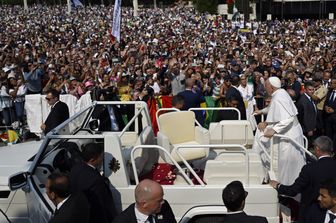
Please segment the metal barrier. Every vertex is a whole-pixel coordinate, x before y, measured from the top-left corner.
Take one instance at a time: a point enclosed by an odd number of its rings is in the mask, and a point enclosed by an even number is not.
[[[202,111],[206,110],[204,111],[209,110],[227,110],[225,111],[231,110],[236,111],[238,114],[238,120],[241,120],[241,116],[240,112],[237,108],[231,107],[210,107],[208,108],[191,108],[187,110],[190,111]],[[198,121],[196,120],[197,125],[202,127]]]

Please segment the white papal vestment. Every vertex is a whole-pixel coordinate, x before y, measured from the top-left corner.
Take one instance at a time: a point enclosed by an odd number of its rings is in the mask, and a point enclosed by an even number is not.
[[[292,100],[287,92],[283,89],[278,89],[273,93],[270,105],[261,111],[267,115],[266,122],[270,124],[266,128],[272,128],[279,134],[285,135],[292,138],[301,145],[303,145],[303,132],[296,116],[298,112]],[[287,140],[273,137],[273,169],[278,180],[281,184],[288,185],[292,184],[298,176],[302,168],[305,164],[305,153],[302,151]],[[262,150],[256,141],[261,136],[261,131],[257,130],[253,146],[253,150],[259,152],[265,168],[269,168],[270,163]],[[261,137],[261,142],[268,150],[270,153],[270,140],[263,137]]]

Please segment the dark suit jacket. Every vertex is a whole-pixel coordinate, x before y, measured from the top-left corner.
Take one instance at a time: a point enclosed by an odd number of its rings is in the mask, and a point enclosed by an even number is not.
[[[324,223],[325,218],[326,216],[327,210],[321,209],[319,205],[317,204],[313,204],[307,211],[307,212],[304,217],[304,223]]]
[[[176,223],[175,217],[169,204],[166,200],[165,200],[163,205],[162,205],[160,213],[157,214],[157,222],[155,223]],[[134,207],[135,209],[135,204],[131,204],[129,207],[122,212],[114,219],[113,223],[137,223],[137,220],[135,214]]]
[[[116,211],[108,179],[100,175],[99,172],[90,166],[83,162],[78,164],[73,167],[70,173],[70,181],[72,189],[72,193],[74,194],[77,192],[83,192],[86,196],[89,202],[91,207],[90,212],[90,223],[111,223],[116,215]]]
[[[336,177],[336,171],[330,171],[336,169],[336,159],[329,157],[325,157],[320,159],[316,162],[305,165],[302,169],[298,177],[293,184],[289,186],[281,185],[278,189],[278,193],[284,195],[290,196],[294,196],[299,193],[301,193],[300,212],[300,220],[307,212],[307,208],[317,201],[319,194],[319,183],[327,179]]]
[[[308,95],[303,94],[300,98],[296,104],[298,111],[298,119],[303,129],[303,132],[306,133],[315,129],[316,127],[317,110],[315,110],[314,106],[310,100],[307,96]]]
[[[233,97],[237,99],[239,103],[237,109],[240,111],[241,115],[241,120],[246,120],[246,110],[244,102],[240,92],[239,91],[239,90],[232,86],[227,89],[226,94],[225,96],[227,100],[229,100]]]
[[[89,203],[87,199],[82,193],[78,193],[77,195],[71,195],[60,208],[56,214],[50,219],[49,223],[89,223],[90,208]]]
[[[328,116],[334,114],[336,114],[336,100],[331,100],[330,98],[333,90],[329,90],[326,96],[326,99],[324,105],[324,109],[327,106],[332,108],[334,109],[334,113],[330,114],[324,113]]]
[[[234,214],[229,214],[224,217],[223,216],[223,221],[220,222],[227,223],[266,223],[268,222],[266,218],[265,217],[257,216],[250,216],[245,213],[245,212],[242,212]]]
[[[69,110],[67,105],[64,102],[58,101],[51,110],[45,122],[46,127],[44,133],[46,134],[63,122],[69,118]]]
[[[111,120],[108,108],[106,107],[108,106],[112,106],[113,112],[115,116],[117,124],[118,124],[119,130],[120,132],[125,126],[125,125],[123,121],[121,110],[115,105],[97,105],[94,110],[92,114],[92,118],[100,119],[99,120],[100,122],[98,130],[101,131],[112,131],[111,124]]]
[[[219,122],[223,120],[238,120],[238,113],[236,111],[230,110],[219,110],[216,117],[216,122]]]
[[[190,108],[199,108],[201,103],[205,102],[205,99],[201,92],[194,92],[190,90],[186,90],[181,92],[177,95],[181,95],[184,99],[184,105],[182,110],[187,110]],[[195,114],[196,118],[201,125],[203,125],[204,121],[204,116],[202,115],[202,111],[195,111]]]

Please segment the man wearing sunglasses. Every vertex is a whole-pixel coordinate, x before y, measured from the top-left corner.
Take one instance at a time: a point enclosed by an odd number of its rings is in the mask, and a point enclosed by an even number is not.
[[[56,89],[51,89],[46,92],[46,96],[45,98],[46,100],[50,107],[51,105],[51,110],[47,118],[43,124],[42,122],[41,128],[43,131],[45,135],[60,124],[69,118],[69,110],[67,104],[64,103],[59,100],[59,93]]]

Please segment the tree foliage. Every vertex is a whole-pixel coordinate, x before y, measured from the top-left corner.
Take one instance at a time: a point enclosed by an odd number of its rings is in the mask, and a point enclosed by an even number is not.
[[[202,12],[217,13],[218,0],[193,0],[193,3],[198,11]]]

